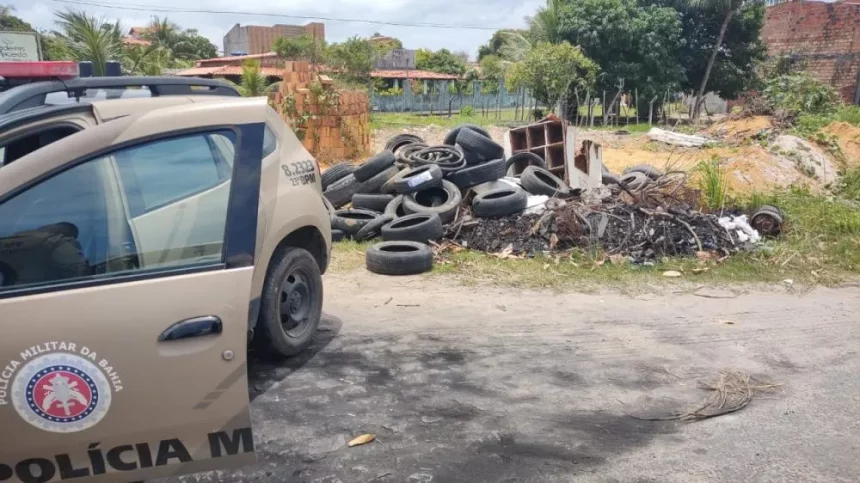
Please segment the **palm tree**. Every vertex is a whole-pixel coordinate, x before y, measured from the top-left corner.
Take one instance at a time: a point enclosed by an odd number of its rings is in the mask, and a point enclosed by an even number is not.
[[[722,47],[723,41],[727,28],[732,17],[746,2],[753,1],[762,1],[760,0],[691,0],[691,4],[694,8],[711,9],[717,9],[724,12],[724,18],[715,44],[710,58],[707,64],[705,72],[697,94],[692,117],[693,122],[698,120],[701,108],[702,102],[710,75],[718,53]]]
[[[540,7],[535,15],[526,19],[530,26],[532,39],[535,43],[544,41],[554,44],[560,43],[563,39],[561,38],[559,17],[565,0],[547,0],[545,7]]]
[[[164,69],[171,64],[171,53],[169,50],[154,44],[146,46],[138,45],[132,45],[124,47],[123,69],[127,74],[134,75],[153,76],[162,75]]]
[[[259,61],[253,60],[249,60],[244,63],[240,83],[235,85],[242,96],[251,97],[264,96],[276,88],[277,83],[270,83],[265,75],[260,72],[260,65]]]
[[[187,36],[176,23],[172,22],[166,17],[162,18],[155,16],[149,26],[149,30],[145,37],[154,43],[171,51],[175,58],[185,60],[198,60],[199,56],[194,44],[189,41]]]
[[[110,22],[87,15],[84,11],[68,11],[55,13],[57,18],[56,22],[62,31],[56,34],[59,39],[68,46],[68,51],[74,60],[93,62],[93,76],[103,76],[106,72],[106,62],[114,60],[121,60],[123,56],[122,33],[118,22]]]

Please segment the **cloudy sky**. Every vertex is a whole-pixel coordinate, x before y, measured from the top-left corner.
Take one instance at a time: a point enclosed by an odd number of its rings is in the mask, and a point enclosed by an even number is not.
[[[306,18],[279,17],[275,15],[368,20],[399,24],[435,24],[452,25],[457,28],[437,28],[395,25],[382,25],[363,22],[324,20],[327,41],[340,41],[354,35],[367,36],[375,32],[400,38],[406,48],[446,48],[457,51],[467,51],[473,59],[479,46],[488,40],[496,28],[515,28],[524,26],[524,16],[532,14],[546,0],[289,0],[278,2],[259,0],[193,2],[189,0],[69,0],[76,3],[64,3],[54,0],[11,0],[19,16],[38,28],[53,29],[53,11],[69,8],[86,10],[90,14],[111,19],[119,19],[124,28],[147,24],[153,15],[166,16],[184,28],[195,28],[222,50],[224,34],[236,23],[256,25],[268,25],[279,23],[302,25],[313,20]],[[194,13],[175,11],[183,9],[260,13],[265,15],[253,15]],[[484,29],[467,28],[476,26]]]

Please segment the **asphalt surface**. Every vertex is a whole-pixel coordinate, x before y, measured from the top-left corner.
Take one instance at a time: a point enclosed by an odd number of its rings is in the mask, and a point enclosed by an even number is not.
[[[860,289],[853,287],[797,293],[788,288],[740,294],[706,288],[697,295],[671,293],[630,297],[614,294],[560,294],[458,286],[443,278],[388,278],[359,273],[326,276],[325,318],[312,351],[283,364],[252,363],[250,381],[258,463],[238,470],[192,475],[184,481],[361,482],[526,482],[857,481],[860,469]],[[749,405],[737,412],[697,422],[642,420],[692,410],[709,394],[696,384],[729,369],[779,386],[757,394]],[[363,433],[375,433],[378,441],[349,449],[346,442]]]

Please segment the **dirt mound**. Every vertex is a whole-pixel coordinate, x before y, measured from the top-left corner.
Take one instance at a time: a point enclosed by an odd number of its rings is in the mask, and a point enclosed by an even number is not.
[[[773,128],[771,118],[767,116],[755,116],[743,118],[726,120],[715,124],[708,129],[707,133],[712,136],[722,139],[726,141],[741,142],[754,136],[761,131]]]
[[[845,158],[846,163],[850,166],[860,166],[860,127],[856,127],[845,122],[835,122],[826,127],[824,131],[829,134],[835,136]]]

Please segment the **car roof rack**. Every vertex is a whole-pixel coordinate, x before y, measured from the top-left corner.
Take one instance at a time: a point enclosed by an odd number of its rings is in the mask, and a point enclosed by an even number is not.
[[[201,95],[229,96],[234,97],[240,96],[238,90],[228,82],[215,79],[193,78],[162,76],[149,76],[129,77],[118,76],[114,77],[91,77],[62,80],[52,80],[38,81],[16,86],[0,94],[0,115],[23,109],[44,106],[48,94],[66,92],[70,98],[79,99],[85,95],[87,90],[142,88],[148,88],[150,96]]]

